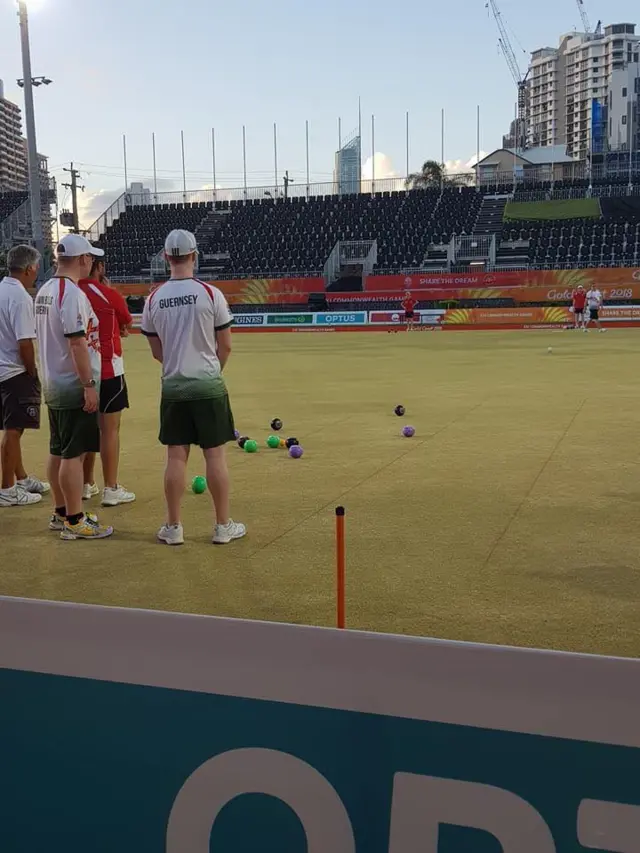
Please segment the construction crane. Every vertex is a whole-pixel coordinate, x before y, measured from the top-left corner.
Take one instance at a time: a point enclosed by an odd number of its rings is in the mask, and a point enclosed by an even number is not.
[[[598,21],[595,30],[591,30],[590,22],[588,16],[584,3],[584,0],[576,0],[582,21],[584,32],[589,35],[601,36],[602,32],[602,24],[601,20]]]
[[[485,8],[490,9],[497,25],[499,34],[498,43],[518,90],[515,144],[516,150],[526,148],[526,143],[525,135],[526,127],[527,85],[529,70],[523,76],[500,11],[495,0],[488,0]]]
[[[590,34],[592,32],[590,23],[586,9],[583,0],[576,0],[581,18],[583,26],[585,33]]]

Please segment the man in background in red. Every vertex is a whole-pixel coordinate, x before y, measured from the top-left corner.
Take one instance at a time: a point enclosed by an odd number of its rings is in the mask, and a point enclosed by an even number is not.
[[[127,385],[125,380],[121,336],[126,336],[132,323],[132,318],[124,299],[109,283],[105,275],[105,267],[103,258],[95,258],[89,279],[81,279],[78,284],[89,300],[99,322],[98,328],[102,362],[99,409],[100,439],[100,451],[104,481],[102,506],[111,507],[135,501],[135,494],[124,489],[118,482],[121,412],[129,406]],[[83,498],[87,500],[98,494],[99,490],[94,480],[95,454],[86,453],[84,463],[84,487]]]
[[[412,330],[415,322],[415,308],[417,301],[412,296],[410,291],[405,291],[405,297],[401,304],[405,313],[406,329],[408,331]]]
[[[587,295],[584,288],[581,284],[577,289],[572,292],[572,306],[574,315],[575,329],[584,328],[584,318]]]

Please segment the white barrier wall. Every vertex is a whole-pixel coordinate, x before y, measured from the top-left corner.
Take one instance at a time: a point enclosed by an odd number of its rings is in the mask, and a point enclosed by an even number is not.
[[[640,849],[640,662],[212,618],[0,598],[1,850],[5,853],[116,851],[123,853],[191,853],[269,851],[288,853],[561,853],[576,853],[584,849],[637,853]]]

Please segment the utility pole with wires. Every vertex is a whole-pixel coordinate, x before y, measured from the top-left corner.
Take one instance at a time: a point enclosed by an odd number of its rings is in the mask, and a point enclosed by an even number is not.
[[[80,229],[79,227],[78,198],[77,199],[78,190],[84,192],[85,186],[78,186],[79,171],[74,168],[73,163],[71,163],[69,168],[65,168],[62,170],[71,174],[70,183],[63,183],[62,186],[71,191],[72,211],[63,210],[60,216],[60,221],[63,226],[71,228],[73,233],[79,233]]]

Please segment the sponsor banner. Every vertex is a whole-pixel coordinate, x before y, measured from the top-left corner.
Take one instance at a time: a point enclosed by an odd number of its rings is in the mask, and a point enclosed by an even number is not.
[[[579,282],[573,286],[530,287],[517,285],[486,288],[414,288],[411,293],[417,299],[434,302],[445,302],[465,300],[511,299],[517,304],[536,303],[561,303],[570,304],[572,292]],[[377,302],[383,300],[401,303],[404,298],[405,290],[399,291],[372,291],[361,293],[350,293],[326,294],[329,303],[353,302]],[[640,282],[633,282],[624,287],[608,287],[604,285],[599,286],[605,300],[640,299]]]
[[[587,289],[597,284],[600,290],[604,288],[626,288],[640,284],[640,268],[624,268],[581,269],[569,270],[534,270],[482,273],[436,273],[432,274],[418,273],[410,275],[370,276],[366,279],[365,290],[370,291],[394,291],[433,288],[441,290],[470,289],[482,292],[505,287],[540,287],[571,290],[581,284]]]
[[[570,302],[572,292],[580,283],[587,289],[596,284],[606,300],[640,299],[640,269],[619,268],[590,270],[530,271],[460,275],[449,274],[401,276],[374,276],[368,278],[365,292],[326,292],[328,303],[365,302],[388,300],[401,302],[407,289],[423,300],[435,301],[512,298],[516,303],[551,302]],[[261,279],[248,281],[213,281],[214,285],[222,290],[230,304],[308,304],[309,293],[325,291],[323,279]],[[152,287],[147,283],[113,285],[124,295],[147,295]]]
[[[367,323],[367,312],[353,312],[341,313],[337,312],[329,313],[320,313],[314,314],[314,322],[318,325],[329,325],[333,326],[348,325],[359,325]]]
[[[369,322],[373,324],[405,324],[406,322],[404,310],[398,311],[377,311],[369,312]],[[420,324],[438,324],[444,312],[443,310],[420,310],[415,312],[416,316],[416,322]]]
[[[307,303],[309,294],[317,292],[324,292],[325,288],[324,278],[312,278],[286,279],[261,279],[226,281],[222,280],[211,282],[222,291],[230,304],[284,304]]]
[[[285,278],[283,279],[221,280],[216,280],[209,282],[222,291],[230,304],[307,304],[309,293],[324,292],[325,288],[324,278]],[[146,296],[155,285],[148,282],[138,282],[136,283],[112,283],[114,287],[125,296]]]
[[[130,853],[199,853],[258,850],[341,853],[426,853],[501,850],[505,853],[567,853],[579,850],[637,851],[640,834],[640,792],[638,786],[640,661],[546,652],[187,615],[0,598],[0,686],[3,741],[2,850],[27,852],[51,849],[53,839],[64,839],[64,853],[85,853],[89,849]]]
[[[266,315],[262,314],[234,314],[234,324],[238,326],[252,326],[252,327],[264,325]]]
[[[313,324],[313,315],[309,313],[289,314],[282,313],[284,314],[266,314],[266,319],[267,325],[289,326]]]
[[[506,288],[500,291],[500,297],[513,299],[516,303],[532,303],[539,302],[562,303],[570,304],[574,287],[555,288],[541,287],[533,288],[525,287],[523,288]],[[640,283],[636,283],[623,287],[616,287],[598,286],[605,300],[640,299]]]
[[[547,324],[574,324],[573,314],[566,307],[554,306],[536,308],[526,308],[450,309],[444,313],[440,322],[444,325],[504,325]]]
[[[633,321],[640,321],[640,306],[605,306],[600,309],[599,315],[600,319],[608,322]]]

